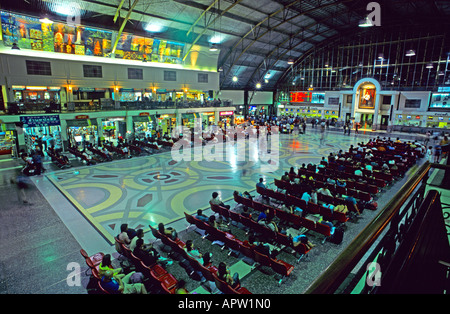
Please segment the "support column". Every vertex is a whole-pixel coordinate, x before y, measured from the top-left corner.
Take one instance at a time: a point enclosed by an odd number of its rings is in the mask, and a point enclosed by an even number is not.
[[[379,90],[376,90],[376,94],[374,110],[373,121],[372,126],[372,130],[374,131],[378,129],[381,122],[382,121],[379,121],[381,118],[379,114],[380,108],[380,99]]]

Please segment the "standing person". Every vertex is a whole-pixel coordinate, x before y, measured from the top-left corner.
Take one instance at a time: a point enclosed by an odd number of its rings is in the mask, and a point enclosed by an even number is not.
[[[434,156],[434,161],[435,163],[439,163],[441,155],[442,149],[440,145],[436,145],[435,147]]]
[[[349,123],[345,122],[343,126],[344,132],[344,136],[346,134],[347,124]]]
[[[359,134],[358,130],[359,126],[359,123],[356,122],[355,125],[355,134]]]
[[[429,146],[426,152],[426,159],[431,163],[433,161],[432,158],[433,154],[432,150],[432,146]]]
[[[25,175],[20,171],[17,171],[16,178],[11,178],[10,181],[11,183],[15,183],[17,184],[18,192],[18,200],[25,204],[27,204],[28,203],[27,196],[25,191],[28,187],[28,185],[26,181],[27,179]]]
[[[302,124],[303,134],[305,134],[306,127],[306,123],[304,120]]]

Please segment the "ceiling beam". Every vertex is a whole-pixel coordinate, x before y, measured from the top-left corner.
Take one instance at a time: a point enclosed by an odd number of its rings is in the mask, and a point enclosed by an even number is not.
[[[192,25],[189,29],[186,35],[188,36],[192,30],[195,26],[206,13],[220,0],[215,0],[208,8],[203,11],[197,19]]]
[[[193,47],[201,37],[208,29],[210,25],[211,25],[225,13],[231,9],[233,7],[243,0],[236,0],[233,4],[226,8],[224,11],[220,12],[220,15],[216,16],[216,18],[208,24],[196,38],[192,43],[189,48],[186,52],[182,60],[185,61],[186,58],[192,49]]]
[[[117,19],[120,15],[120,11],[122,7],[125,0],[121,0],[121,1],[116,11],[115,15],[113,19],[114,23],[115,23]]]
[[[114,55],[119,40],[121,36],[123,30],[131,14],[131,13],[138,2],[140,0],[135,0],[132,5],[129,9],[127,14],[120,27],[117,34],[116,39],[113,46],[111,51],[111,55]]]
[[[232,63],[225,75],[227,77],[233,66],[251,46],[272,29],[274,29],[280,26],[285,23],[290,21],[300,16],[305,15],[314,11],[322,9],[326,7],[332,6],[342,2],[343,1],[334,1],[336,2],[329,3],[310,9],[298,14],[293,16],[274,26],[269,30],[263,33],[263,34],[252,40],[252,42],[245,47],[240,54]],[[256,28],[256,26],[238,41],[224,58],[221,64],[225,64],[229,56],[231,51],[235,49],[243,40],[246,37]],[[276,13],[277,14],[283,10],[279,10],[268,16],[271,16]],[[259,24],[268,19],[268,17],[261,21]],[[290,3],[291,5],[299,1],[297,1]],[[346,1],[352,1],[350,0],[343,0]],[[318,25],[315,22],[314,25]],[[292,49],[292,47],[289,48]]]

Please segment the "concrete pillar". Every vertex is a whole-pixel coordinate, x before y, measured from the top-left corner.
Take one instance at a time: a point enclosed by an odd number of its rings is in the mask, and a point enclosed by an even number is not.
[[[381,124],[381,116],[379,115],[380,107],[380,97],[379,90],[376,90],[376,95],[375,102],[373,119],[372,128],[373,131],[379,129],[379,125]]]

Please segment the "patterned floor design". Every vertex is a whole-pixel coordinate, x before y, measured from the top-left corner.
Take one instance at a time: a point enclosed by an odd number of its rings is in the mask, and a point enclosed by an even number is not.
[[[240,192],[254,190],[259,177],[264,177],[266,183],[273,183],[273,178],[278,178],[292,166],[296,167],[309,162],[318,163],[322,156],[326,156],[341,149],[345,150],[360,141],[362,136],[356,137],[337,134],[328,134],[322,141],[319,133],[312,132],[306,135],[280,134],[278,167],[276,171],[266,172],[262,171],[263,158],[256,156],[247,143],[245,148],[245,158],[241,158],[244,150],[237,150],[236,146],[226,149],[226,159],[222,161],[175,161],[170,151],[145,157],[139,157],[47,174],[48,178],[96,229],[108,242],[113,243],[122,223],[128,223],[129,227],[147,230],[149,224],[154,226],[161,222],[167,224],[184,218],[184,212],[192,213],[199,209],[208,209],[212,192],[217,191],[223,201],[231,199],[234,189]]]

